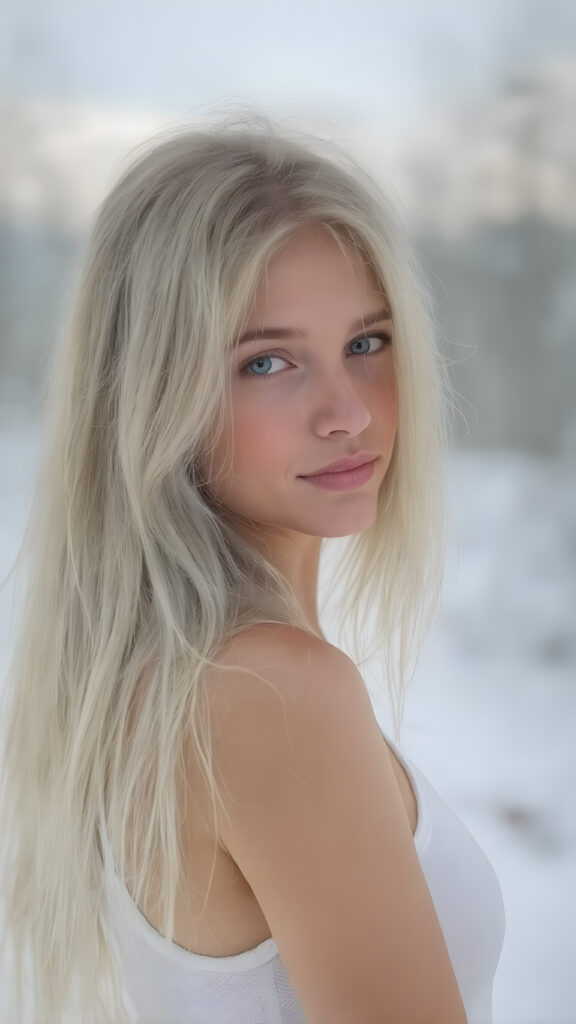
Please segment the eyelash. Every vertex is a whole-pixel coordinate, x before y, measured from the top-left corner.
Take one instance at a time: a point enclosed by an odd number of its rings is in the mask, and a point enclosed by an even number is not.
[[[239,373],[254,378],[263,378],[276,376],[278,372],[264,374],[248,373],[248,368],[256,361],[270,357],[280,358],[289,361],[281,353],[273,351],[264,352],[242,364],[239,369]],[[383,347],[371,352],[352,353],[352,355],[364,356],[371,355],[375,355],[381,353],[392,340],[391,335],[385,332],[377,332],[373,334],[360,336],[349,343],[351,345],[359,341],[368,340],[372,338],[377,338],[385,343]]]

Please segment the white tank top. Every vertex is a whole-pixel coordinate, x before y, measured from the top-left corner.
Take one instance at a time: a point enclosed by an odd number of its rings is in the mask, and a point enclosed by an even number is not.
[[[236,955],[218,957],[196,954],[166,940],[144,917],[117,872],[110,847],[105,838],[105,871],[110,911],[111,940],[117,947],[124,973],[125,988],[137,1024],[306,1024],[306,1020],[272,936],[253,948]],[[504,938],[505,918],[501,889],[490,862],[459,817],[444,802],[420,770],[385,736],[386,741],[405,767],[417,800],[418,818],[413,840],[436,910],[467,1015],[468,1024],[492,1024],[492,996],[493,982]]]

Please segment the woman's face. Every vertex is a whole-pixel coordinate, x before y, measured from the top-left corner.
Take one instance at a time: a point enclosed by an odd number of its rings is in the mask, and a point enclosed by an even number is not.
[[[210,490],[230,511],[253,521],[264,532],[298,533],[320,537],[338,537],[358,533],[374,522],[378,491],[390,463],[397,427],[397,396],[391,344],[392,324],[385,300],[372,271],[355,255],[346,256],[332,237],[320,228],[307,228],[291,239],[270,261],[245,322],[231,364],[231,416],[202,467]],[[334,461],[360,452],[376,458],[370,478],[346,481],[346,488],[325,487],[305,478]]]

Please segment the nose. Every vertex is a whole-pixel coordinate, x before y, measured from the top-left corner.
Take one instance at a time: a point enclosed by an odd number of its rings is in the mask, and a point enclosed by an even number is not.
[[[358,385],[352,381],[346,371],[342,370],[333,374],[314,399],[312,418],[312,428],[318,436],[328,436],[336,432],[344,432],[352,437],[363,432],[371,422],[370,412],[359,392]]]

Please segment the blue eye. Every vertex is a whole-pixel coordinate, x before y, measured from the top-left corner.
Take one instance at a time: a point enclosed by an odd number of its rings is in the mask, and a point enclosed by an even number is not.
[[[273,353],[265,353],[257,357],[256,357],[243,366],[241,372],[246,372],[248,368],[260,364],[261,369],[263,364],[269,364],[274,358],[283,362],[287,362],[284,358]],[[265,372],[257,372],[248,374],[252,376],[270,376],[273,375]],[[267,369],[264,365],[264,371]]]
[[[380,340],[384,340],[386,336],[382,335],[375,335],[371,336],[364,336],[355,340],[350,343],[350,347],[357,345],[361,345],[365,343],[369,343],[373,338]],[[356,352],[353,354],[362,354],[364,355],[372,353],[365,349],[360,352]]]
[[[270,369],[270,362],[275,359],[285,363],[289,361],[279,354],[274,352],[266,352],[250,360],[241,367],[239,372],[248,376],[270,377],[276,375],[266,371]],[[352,351],[352,355],[370,355],[377,354],[384,350],[391,342],[391,338],[390,334],[381,332],[370,335],[365,335],[358,338],[351,342],[349,347],[368,344],[368,348],[365,348],[360,351]],[[375,340],[382,342],[381,346],[375,349],[370,350],[370,343]],[[249,372],[250,368],[258,365],[260,369],[255,372]]]

